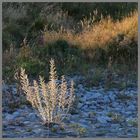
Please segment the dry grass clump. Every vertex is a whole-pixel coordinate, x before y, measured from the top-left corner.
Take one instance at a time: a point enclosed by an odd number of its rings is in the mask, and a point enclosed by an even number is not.
[[[29,80],[26,73],[25,74],[25,69],[21,68],[20,79],[21,85],[24,92],[28,100],[34,108],[36,108],[39,113],[40,116],[44,123],[45,124],[49,125],[51,123],[60,123],[67,115],[74,99],[74,83],[72,80],[70,88],[68,88],[67,83],[64,76],[62,76],[62,79],[60,84],[59,85],[58,80],[55,66],[54,61],[52,58],[50,61],[50,73],[49,82],[46,84],[44,80],[40,75],[39,80],[39,84],[35,79],[33,82],[33,86],[30,85]]]
[[[99,23],[91,27],[92,28],[88,31],[84,31],[79,37],[79,40],[81,40],[84,42],[80,44],[84,47],[100,47],[104,48],[107,44],[111,42],[113,38],[117,37],[118,34],[123,34],[130,38],[131,40],[131,37],[135,36],[135,38],[137,38],[138,22],[138,15],[139,14],[135,13],[134,14],[128,17],[127,17],[120,21],[114,22],[110,17],[106,19],[102,19]]]
[[[21,45],[21,47],[19,51],[18,56],[20,58],[28,58],[32,56],[32,52],[30,47],[29,46],[27,42],[27,40],[25,37]]]
[[[9,49],[8,49],[2,53],[3,63],[2,64],[4,65],[8,63],[12,63],[10,62],[12,58],[13,59],[14,59],[16,54],[15,47],[13,44],[11,44]]]
[[[72,32],[74,31],[70,30],[66,30],[62,28],[57,32],[58,31],[45,31],[44,34],[44,40],[46,44],[49,43],[54,42],[58,40],[66,40],[68,43],[73,44],[78,44],[77,39],[76,40],[77,35]]]
[[[125,17],[120,21],[114,21],[109,17],[105,19],[101,19],[100,22],[94,24],[94,23],[90,25],[89,24],[84,24],[86,21],[81,22],[83,30],[79,33],[74,33],[74,31],[66,30],[60,30],[59,32],[51,31],[53,32],[46,31],[44,37],[46,41],[46,43],[51,42],[53,42],[59,39],[64,39],[72,44],[76,44],[82,48],[85,49],[90,48],[94,48],[98,47],[105,48],[107,44],[109,44],[112,40],[113,38],[117,37],[118,34],[123,34],[130,39],[134,37],[137,42],[138,24],[138,13],[136,12],[132,13],[127,17]],[[88,23],[88,20],[87,22]]]

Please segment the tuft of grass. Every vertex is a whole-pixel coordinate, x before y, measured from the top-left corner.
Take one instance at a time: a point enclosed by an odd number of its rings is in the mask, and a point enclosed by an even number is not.
[[[81,124],[75,123],[74,124],[70,124],[69,127],[73,128],[80,136],[83,136],[85,133],[86,135],[87,129],[81,126],[79,125]]]
[[[75,124],[70,124],[69,127],[76,128],[80,127],[79,126],[79,124],[77,123],[73,123]]]
[[[77,130],[80,136],[83,136],[87,131],[87,129],[83,127],[79,127]]]
[[[27,131],[28,132],[32,132],[32,128],[28,128]]]
[[[132,97],[128,95],[123,94],[119,94],[118,96],[118,100],[119,99],[123,101],[131,100]]]
[[[138,126],[138,122],[137,119],[130,119],[132,120],[128,120],[127,123],[132,126],[137,127]]]
[[[57,132],[57,128],[52,127],[51,130],[53,132]]]
[[[123,120],[121,119],[123,119],[121,115],[116,113],[110,112],[108,112],[107,116],[112,118],[112,122],[117,123],[121,121]]]

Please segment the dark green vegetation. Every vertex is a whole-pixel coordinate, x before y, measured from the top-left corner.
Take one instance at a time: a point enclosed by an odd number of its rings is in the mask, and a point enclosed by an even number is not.
[[[117,74],[121,77],[127,78],[130,71],[132,72],[136,80],[137,68],[137,53],[138,49],[137,42],[137,21],[135,21],[136,13],[133,17],[132,11],[137,13],[137,3],[3,3],[3,52],[3,79],[7,82],[13,82],[15,72],[21,67],[25,68],[30,77],[38,78],[38,75],[43,75],[47,80],[49,69],[49,64],[50,58],[54,58],[56,63],[57,70],[59,75],[63,74],[68,75],[80,74],[81,75],[86,76],[87,80],[87,86],[98,85],[101,81],[105,79],[109,86],[114,86],[110,78]],[[84,36],[89,44],[93,36],[85,36],[88,34],[96,34],[100,31],[105,37],[110,33],[110,40],[102,38],[99,34],[98,44],[95,39],[91,45],[92,46],[81,47],[81,44],[85,44],[87,42],[82,40]],[[112,32],[112,26],[118,26],[118,22],[120,22],[120,26],[126,27],[126,32],[124,29]],[[104,21],[109,15],[112,20],[110,23]],[[122,80],[121,88],[126,87]],[[91,31],[95,24],[97,30]],[[51,38],[47,38],[44,34],[45,33]],[[103,29],[108,29],[106,34]],[[120,21],[126,18],[126,21]],[[130,24],[132,20],[135,23]],[[128,18],[132,16],[132,19]],[[101,25],[101,28],[97,25]],[[67,35],[65,35],[66,31]]]

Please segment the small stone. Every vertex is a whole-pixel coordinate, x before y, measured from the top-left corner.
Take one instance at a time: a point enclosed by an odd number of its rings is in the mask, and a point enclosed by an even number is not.
[[[12,114],[14,118],[20,116],[20,112],[17,111]]]
[[[137,108],[133,105],[130,105],[130,107],[129,105],[127,109],[130,110],[135,110]]]
[[[39,128],[39,129],[32,130],[32,132],[37,133],[35,134],[40,134],[42,131],[43,130]]]
[[[11,89],[14,91],[12,92],[15,96],[17,93],[17,89],[15,88]]]
[[[129,116],[129,115],[133,113],[131,111],[128,111],[124,113]]]
[[[87,106],[89,105],[84,105],[82,108],[82,110],[87,111],[89,107]]]
[[[115,100],[115,95],[113,94],[109,94],[109,98],[113,101]]]
[[[86,97],[85,95],[86,100],[91,100],[89,101],[96,99],[102,95],[99,93],[90,92],[86,92]]]
[[[82,103],[78,103],[78,107],[79,109],[84,105]]]
[[[119,106],[119,103],[116,102],[112,102],[112,107],[116,108],[117,107]]]
[[[86,118],[88,117],[88,113],[84,112],[83,113],[82,111],[80,116]]]
[[[81,85],[80,83],[77,87],[80,89],[78,90],[84,90],[83,87],[82,83]]]
[[[100,116],[96,119],[101,123],[107,123],[107,121],[111,121],[111,118],[110,118],[106,116]]]
[[[105,103],[109,103],[110,101],[111,100],[107,97],[109,96],[104,96],[104,101]]]
[[[13,115],[9,114],[7,114],[5,118],[7,120],[13,120],[15,117]]]
[[[120,124],[111,124],[111,128],[119,128],[120,126]]]
[[[24,125],[26,125],[30,124],[30,121],[27,121],[23,122]]]
[[[104,136],[106,133],[107,132],[96,132],[96,136]]]
[[[35,113],[31,113],[27,116],[31,119],[29,120],[33,120],[37,119],[37,115]]]
[[[83,126],[88,125],[88,122],[86,120],[82,119],[80,119],[79,122],[80,124],[78,125],[85,125]]]

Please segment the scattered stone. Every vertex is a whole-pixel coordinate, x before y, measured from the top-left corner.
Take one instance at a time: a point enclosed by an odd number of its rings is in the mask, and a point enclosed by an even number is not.
[[[126,138],[132,138],[136,137],[138,132],[137,109],[137,88],[129,88],[125,90],[121,91],[119,89],[113,88],[109,91],[105,90],[101,85],[99,87],[95,87],[87,89],[80,83],[76,89],[76,94],[78,98],[76,112],[78,113],[71,113],[68,118],[64,118],[64,126],[62,127],[57,124],[51,126],[49,131],[47,127],[43,125],[39,116],[30,105],[26,104],[19,106],[15,107],[10,113],[9,108],[5,101],[3,105],[3,116],[2,114],[3,122],[3,138],[33,138],[37,137],[44,138],[55,138],[78,137],[102,137],[107,138],[111,137]],[[13,86],[12,92],[15,99],[18,98],[16,92],[16,88]],[[4,90],[8,90],[8,86],[6,86]]]

